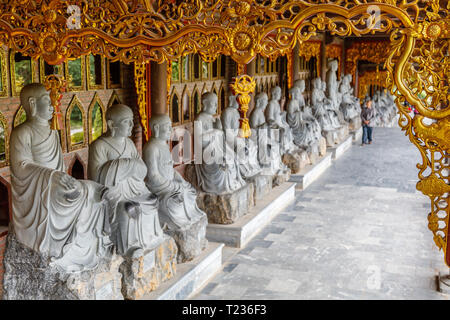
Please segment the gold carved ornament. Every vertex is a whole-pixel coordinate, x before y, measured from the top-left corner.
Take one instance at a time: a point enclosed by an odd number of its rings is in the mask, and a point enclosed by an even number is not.
[[[307,42],[301,42],[299,45],[299,55],[304,57],[306,62],[307,62],[313,57],[317,58],[316,59],[316,68],[317,76],[320,77],[321,73],[321,42],[319,41],[309,41]]]
[[[346,50],[346,58],[345,63],[346,73],[352,75],[352,79],[354,86],[356,82],[356,73],[357,69],[358,61],[364,60],[378,64],[383,64],[387,60],[390,50],[391,45],[390,41],[365,41],[361,42],[355,42],[351,47]]]
[[[174,1],[122,0],[67,0],[14,0],[0,3],[0,43],[14,50],[35,58],[41,57],[51,64],[89,54],[100,54],[113,61],[119,60],[125,63],[136,63],[135,75],[141,84],[145,83],[143,63],[150,61],[162,62],[176,59],[185,54],[198,53],[206,61],[212,61],[220,54],[228,55],[239,64],[247,64],[257,55],[271,58],[283,55],[293,49],[297,42],[302,45],[319,32],[327,31],[336,36],[361,36],[375,33],[389,35],[390,40],[383,49],[375,53],[388,70],[387,86],[397,98],[396,102],[400,115],[399,124],[420,151],[423,161],[419,166],[419,178],[422,182],[433,175],[448,186],[448,147],[448,140],[442,140],[446,135],[450,113],[448,106],[449,57],[448,53],[449,5],[442,1],[391,0],[387,1],[347,0],[320,1],[288,0],[189,0],[178,3]],[[448,193],[435,192],[436,183],[418,184],[425,194],[429,195],[432,202],[432,210],[429,217],[430,225],[437,245],[444,250],[448,265],[447,252],[448,217],[450,213]],[[146,120],[145,100],[141,98],[146,87],[139,84],[137,88],[141,121]],[[420,112],[413,121],[403,105],[406,100]],[[369,10],[374,4],[380,12],[374,20]],[[80,9],[78,16],[68,10],[70,5],[77,5]],[[426,117],[435,120],[434,126],[424,124],[421,117]],[[355,58],[346,61],[346,68],[353,69]],[[440,224],[436,228],[436,218]]]
[[[66,81],[62,76],[56,75],[49,75],[45,77],[44,83],[46,90],[50,91],[50,97],[52,105],[54,108],[53,116],[51,122],[51,130],[61,130],[63,127],[62,122],[63,124],[63,118],[60,107],[61,107],[62,92],[66,92],[66,85],[67,85]]]
[[[359,76],[358,81],[358,97],[362,103],[365,97],[369,92],[369,87],[372,85],[376,85],[380,87],[386,88],[386,84],[387,78],[388,76],[387,71],[366,71],[365,73]]]
[[[247,116],[247,112],[249,108],[249,104],[251,100],[251,93],[255,92],[256,83],[253,77],[246,75],[241,75],[236,78],[234,82],[230,86],[232,90],[234,95],[237,96],[237,100],[240,106],[240,110],[241,114],[239,135],[240,137],[247,138],[251,136],[251,130]]]
[[[147,141],[149,140],[148,119],[146,104],[147,94],[146,68],[146,63],[141,63],[135,62],[134,67],[134,77],[137,95],[137,101],[138,107],[141,123],[146,140]]]

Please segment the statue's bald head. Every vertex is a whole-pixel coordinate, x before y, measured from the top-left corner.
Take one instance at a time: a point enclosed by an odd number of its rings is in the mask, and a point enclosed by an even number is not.
[[[237,100],[237,97],[234,95],[230,95],[229,98],[229,107],[233,107],[235,108],[239,107]]]
[[[152,132],[153,134],[156,130],[156,126],[164,124],[169,123],[171,124],[171,120],[169,116],[165,114],[155,114],[157,115],[152,115],[151,119],[149,121],[149,125]]]
[[[32,83],[27,85],[26,85],[21,89],[20,94],[20,101],[22,106],[25,111],[28,118],[29,118],[33,115],[32,114],[30,106],[30,98],[38,99],[44,95],[49,93],[48,92],[43,84],[39,83]]]
[[[106,111],[106,119],[107,121],[111,121],[115,123],[117,123],[125,119],[133,119],[133,112],[129,106],[122,104],[116,104],[112,106]]]
[[[217,111],[216,110],[218,99],[216,94],[211,92],[207,92],[203,94],[201,98],[202,99],[203,111],[207,112],[208,113],[213,114]]]

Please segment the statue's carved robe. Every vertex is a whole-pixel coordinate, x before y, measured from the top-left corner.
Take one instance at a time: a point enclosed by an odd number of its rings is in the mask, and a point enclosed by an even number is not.
[[[11,174],[13,219],[15,235],[20,242],[34,250],[53,258],[54,264],[68,271],[90,270],[96,267],[100,258],[106,254],[106,248],[111,244],[109,240],[109,229],[106,204],[100,199],[105,187],[91,181],[78,181],[81,190],[78,196],[74,199],[65,198],[63,192],[64,188],[55,177],[55,172],[64,171],[63,158],[59,136],[56,130],[49,130],[48,126],[31,123],[27,121],[12,131],[11,138]]]
[[[197,179],[197,186],[205,192],[216,194],[224,194],[233,192],[245,186],[246,184],[241,175],[234,150],[229,147],[225,140],[224,132],[220,129],[214,128],[214,120],[212,116],[202,111],[196,118],[196,122],[201,123],[202,130],[202,135],[194,139],[201,139],[202,151],[202,164],[195,164],[195,168]]]
[[[144,181],[147,173],[147,169],[134,144],[129,138],[124,139],[125,144],[122,150],[118,150],[108,139],[108,137],[102,136],[92,143],[89,149],[89,178],[94,180],[108,187],[113,198],[111,208],[111,224],[115,237],[114,241],[118,248],[119,254],[126,254],[129,249],[134,248],[146,249],[155,247],[160,241],[163,233],[159,222],[157,209],[158,207],[157,197],[151,194],[147,188]],[[134,201],[139,203],[143,212],[135,218],[130,218],[122,205],[127,201]]]
[[[159,209],[160,221],[162,225],[167,224],[170,230],[182,230],[188,228],[194,223],[200,220],[206,214],[198,208],[196,201],[197,193],[191,184],[184,180],[178,172],[174,170],[170,151],[166,143],[152,139],[145,146],[143,151],[145,162],[148,166],[148,174],[146,179],[146,183],[151,192],[157,195],[159,200]]]

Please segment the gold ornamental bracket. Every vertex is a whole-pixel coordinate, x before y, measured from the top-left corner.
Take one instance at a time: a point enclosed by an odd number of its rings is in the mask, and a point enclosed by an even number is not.
[[[254,78],[247,75],[241,75],[236,78],[234,82],[230,86],[233,92],[233,94],[237,96],[237,100],[240,106],[240,111],[241,115],[240,124],[239,136],[245,138],[249,138],[251,135],[251,129],[249,124],[249,120],[247,117],[247,113],[249,108],[249,104],[251,100],[251,93],[253,93],[255,89],[256,85]]]
[[[54,106],[54,111],[53,116],[51,122],[51,130],[60,130],[64,127],[62,125],[63,119],[62,114],[60,109],[62,96],[62,93],[66,91],[67,82],[62,76],[58,75],[49,75],[45,77],[44,83],[46,90],[50,91],[50,97],[53,108]]]

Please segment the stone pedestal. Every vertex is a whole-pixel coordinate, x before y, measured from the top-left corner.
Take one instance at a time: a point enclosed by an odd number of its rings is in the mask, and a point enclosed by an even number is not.
[[[216,242],[224,243],[229,246],[241,248],[245,246],[252,238],[278,214],[284,210],[295,198],[295,183],[285,183],[282,185],[274,188],[272,192],[259,202],[256,206],[251,208],[248,214],[242,217],[234,224],[228,225],[209,224],[207,228],[207,236],[208,240]]]
[[[358,130],[354,131],[351,132],[351,133],[353,137],[353,141],[361,141],[363,133],[363,130],[361,126]]]
[[[254,204],[255,206],[257,201],[263,199],[267,194],[271,192],[272,188],[272,176],[258,174],[250,178],[246,179],[247,183],[252,184],[253,184],[254,195],[253,196]]]
[[[279,173],[279,174],[272,176],[272,186],[274,187],[279,186],[283,184],[289,180],[291,175],[290,169],[287,169],[287,170],[280,172]]]
[[[349,123],[349,127],[348,127],[350,131],[355,131],[361,128],[361,120],[360,116],[357,116],[353,118],[347,123]]]
[[[172,278],[176,272],[177,247],[174,240],[170,237],[164,234],[164,241],[155,248],[144,252],[143,256],[135,258],[126,257],[124,261],[120,266],[120,271],[122,274],[122,293],[125,298],[133,300],[139,299],[145,295],[158,288],[163,282]]]
[[[200,220],[191,225],[187,228],[182,230],[174,230],[176,231],[168,230],[164,232],[166,233],[174,239],[177,246],[178,252],[177,259],[177,263],[183,263],[191,260],[200,255],[203,250],[207,247],[208,242],[206,239],[206,227],[208,223],[206,216],[203,216]]]
[[[68,273],[62,272],[56,268],[49,265],[50,261],[49,257],[40,254],[20,243],[16,238],[12,232],[10,232],[7,241],[7,246],[4,259],[5,272],[3,285],[4,289],[3,299],[8,300],[124,300],[121,291],[121,280],[122,276],[119,271],[119,267],[123,260],[123,258],[114,254],[101,260],[98,266],[94,270],[75,273]]]
[[[323,137],[321,137],[319,141],[319,153],[321,157],[325,156],[327,152],[327,146],[326,139]]]
[[[332,159],[337,159],[341,156],[352,146],[352,142],[353,138],[350,136],[338,145],[334,147],[330,148],[330,153],[332,153]]]
[[[285,165],[290,169],[292,174],[294,174],[298,172],[303,168],[310,163],[310,160],[306,151],[302,150],[299,150],[294,153],[287,153],[283,155],[282,160]]]
[[[303,190],[305,189],[330,167],[332,163],[332,153],[327,153],[324,157],[320,158],[318,162],[313,165],[309,165],[305,168],[298,174],[292,175],[289,181],[297,183],[297,188]]]
[[[339,134],[338,130],[332,130],[328,131],[326,130],[322,130],[322,135],[325,139],[327,148],[328,147],[332,147],[336,144],[339,143],[340,134]]]
[[[254,186],[250,183],[232,193],[219,195],[207,193],[198,190],[197,204],[201,210],[207,213],[209,223],[226,224],[234,223],[237,219],[247,213],[250,207],[254,202],[253,198],[254,194]]]

